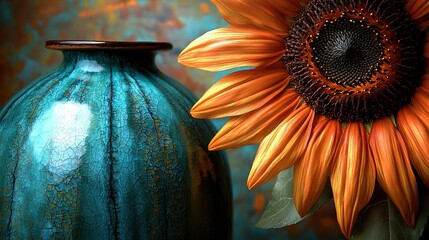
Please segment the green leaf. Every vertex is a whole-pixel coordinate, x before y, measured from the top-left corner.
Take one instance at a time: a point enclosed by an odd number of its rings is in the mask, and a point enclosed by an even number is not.
[[[354,232],[351,239],[356,240],[388,239],[391,240],[416,240],[420,238],[427,222],[429,214],[429,194],[427,189],[421,188],[419,192],[420,196],[420,210],[417,215],[415,228],[411,228],[406,224],[401,215],[392,201],[382,190],[379,186],[375,191],[372,199],[368,206],[362,210],[362,213],[354,228]]]
[[[293,168],[289,168],[280,173],[273,189],[270,201],[260,220],[256,225],[258,227],[267,229],[268,228],[279,228],[297,223],[310,216],[329,201],[332,197],[331,189],[328,181],[318,200],[308,214],[302,217],[297,212],[293,198]]]

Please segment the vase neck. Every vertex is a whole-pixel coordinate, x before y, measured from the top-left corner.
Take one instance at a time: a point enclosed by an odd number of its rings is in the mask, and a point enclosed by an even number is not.
[[[64,56],[63,65],[75,65],[79,67],[91,68],[92,66],[96,71],[96,68],[102,68],[106,69],[112,67],[124,67],[143,68],[147,70],[151,69],[156,70],[157,68],[155,64],[155,52],[150,51],[146,51],[114,50],[62,50]]]
[[[60,50],[63,52],[64,58],[63,64],[67,65],[74,64],[78,67],[81,66],[90,70],[94,70],[116,66],[141,68],[150,69],[157,69],[154,60],[156,51],[171,49],[172,47],[171,43],[155,42],[129,42],[107,41],[86,41],[64,40],[59,41],[55,40],[46,41],[46,47],[50,49]]]

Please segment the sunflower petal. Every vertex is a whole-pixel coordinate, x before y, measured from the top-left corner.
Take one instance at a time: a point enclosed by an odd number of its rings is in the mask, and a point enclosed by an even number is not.
[[[254,111],[241,115],[242,116],[231,117],[225,125],[214,137],[209,145],[209,150],[216,150],[241,147],[241,146],[258,143],[283,121],[298,105],[300,98],[293,89],[289,88],[278,95],[269,102],[260,108]]]
[[[247,182],[249,189],[257,187],[270,180],[283,170],[292,166],[303,154],[307,146],[308,141],[311,135],[312,125],[315,113],[312,109],[305,105],[302,105],[290,115],[278,126],[270,134],[264,138],[259,147],[254,160]]]
[[[289,81],[288,74],[285,70],[269,68],[265,69],[256,69],[244,70],[232,73],[224,77],[207,90],[207,91],[193,107],[191,110],[191,115],[197,118],[216,118],[221,117],[242,115],[243,114],[259,108],[265,104],[281,92],[287,85]]]
[[[301,9],[303,4],[307,4],[307,0],[270,0],[271,3],[275,6],[286,16],[290,18],[296,17]]]
[[[264,32],[253,29],[233,26],[213,30],[199,37],[189,44],[181,53],[178,58],[179,62],[184,65],[209,71],[220,71],[238,67],[251,66],[257,67],[270,65],[278,61],[284,53],[284,42],[283,38],[268,32]]]
[[[416,109],[411,106],[405,106],[398,112],[397,119],[398,126],[399,130],[405,141],[410,157],[411,162],[415,169],[426,186],[429,187],[429,149],[427,145],[429,141],[429,117],[422,112]]]
[[[286,19],[282,15],[274,6],[270,4],[265,0],[239,1],[217,0],[212,0],[218,9],[220,13],[225,20],[232,25],[239,26],[256,27],[276,33],[281,35],[285,35],[289,28],[289,24]],[[257,9],[257,13],[255,15],[255,9]]]
[[[415,217],[418,206],[418,193],[416,180],[412,170],[406,147],[401,135],[395,128],[392,122],[387,118],[377,119],[373,124],[370,135],[370,147],[373,154],[377,172],[377,178],[380,185],[392,200],[398,209],[405,221],[410,226],[414,226],[415,222]]]
[[[413,96],[411,100],[413,106],[423,112],[428,116],[429,116],[429,98],[425,92],[421,89],[417,89]]]
[[[406,8],[411,17],[417,21],[421,27],[426,27],[429,25],[426,23],[429,12],[429,2],[426,0],[409,0],[407,5]]]
[[[342,133],[340,121],[330,120],[322,116],[321,116],[313,132],[302,160],[298,161],[294,166],[294,200],[297,211],[302,216],[306,215],[317,200],[323,190],[329,175],[331,169],[331,165],[337,145]]]
[[[331,176],[331,183],[337,215],[337,219],[339,223],[341,230],[345,236],[349,237],[352,233],[353,227],[359,212],[369,201],[372,195],[374,189],[376,177],[375,168],[368,146],[368,135],[362,123],[358,122],[352,122],[347,125],[341,138],[335,156]]]

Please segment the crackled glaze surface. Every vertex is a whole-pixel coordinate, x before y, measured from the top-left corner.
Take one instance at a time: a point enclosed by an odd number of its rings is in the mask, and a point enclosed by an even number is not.
[[[195,100],[189,92],[176,82],[158,71],[153,61],[153,52],[142,50],[126,50],[108,51],[101,49],[96,51],[76,50],[64,50],[64,62],[54,73],[42,78],[20,92],[0,112],[0,203],[0,239],[66,239],[70,238],[89,239],[222,239],[231,237],[231,190],[227,163],[219,152],[207,152],[206,147],[213,133],[207,122],[191,118],[187,112]]]

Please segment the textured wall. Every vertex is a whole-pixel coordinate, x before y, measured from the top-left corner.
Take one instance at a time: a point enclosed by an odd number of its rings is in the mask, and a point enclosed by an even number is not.
[[[160,54],[157,60],[160,67],[164,72],[181,82],[199,96],[218,79],[227,73],[210,73],[198,70],[185,68],[177,63],[177,56],[190,41],[210,30],[226,25],[213,5],[207,0],[130,0],[126,1],[110,0],[70,0],[60,1],[38,0],[1,0],[0,6],[0,106],[4,105],[12,95],[31,81],[53,70],[61,60],[61,53],[44,49],[44,42],[49,39],[79,39],[141,41],[166,41],[174,44],[174,50]],[[267,202],[273,183],[267,184],[255,190],[249,191],[246,186],[246,180],[257,146],[248,146],[240,149],[227,151],[232,173],[234,197],[234,239],[336,239],[340,237],[332,205],[324,208],[312,218],[294,226],[278,230],[265,230],[254,228],[253,225],[258,221]],[[215,125],[220,127],[226,120],[215,120]]]

